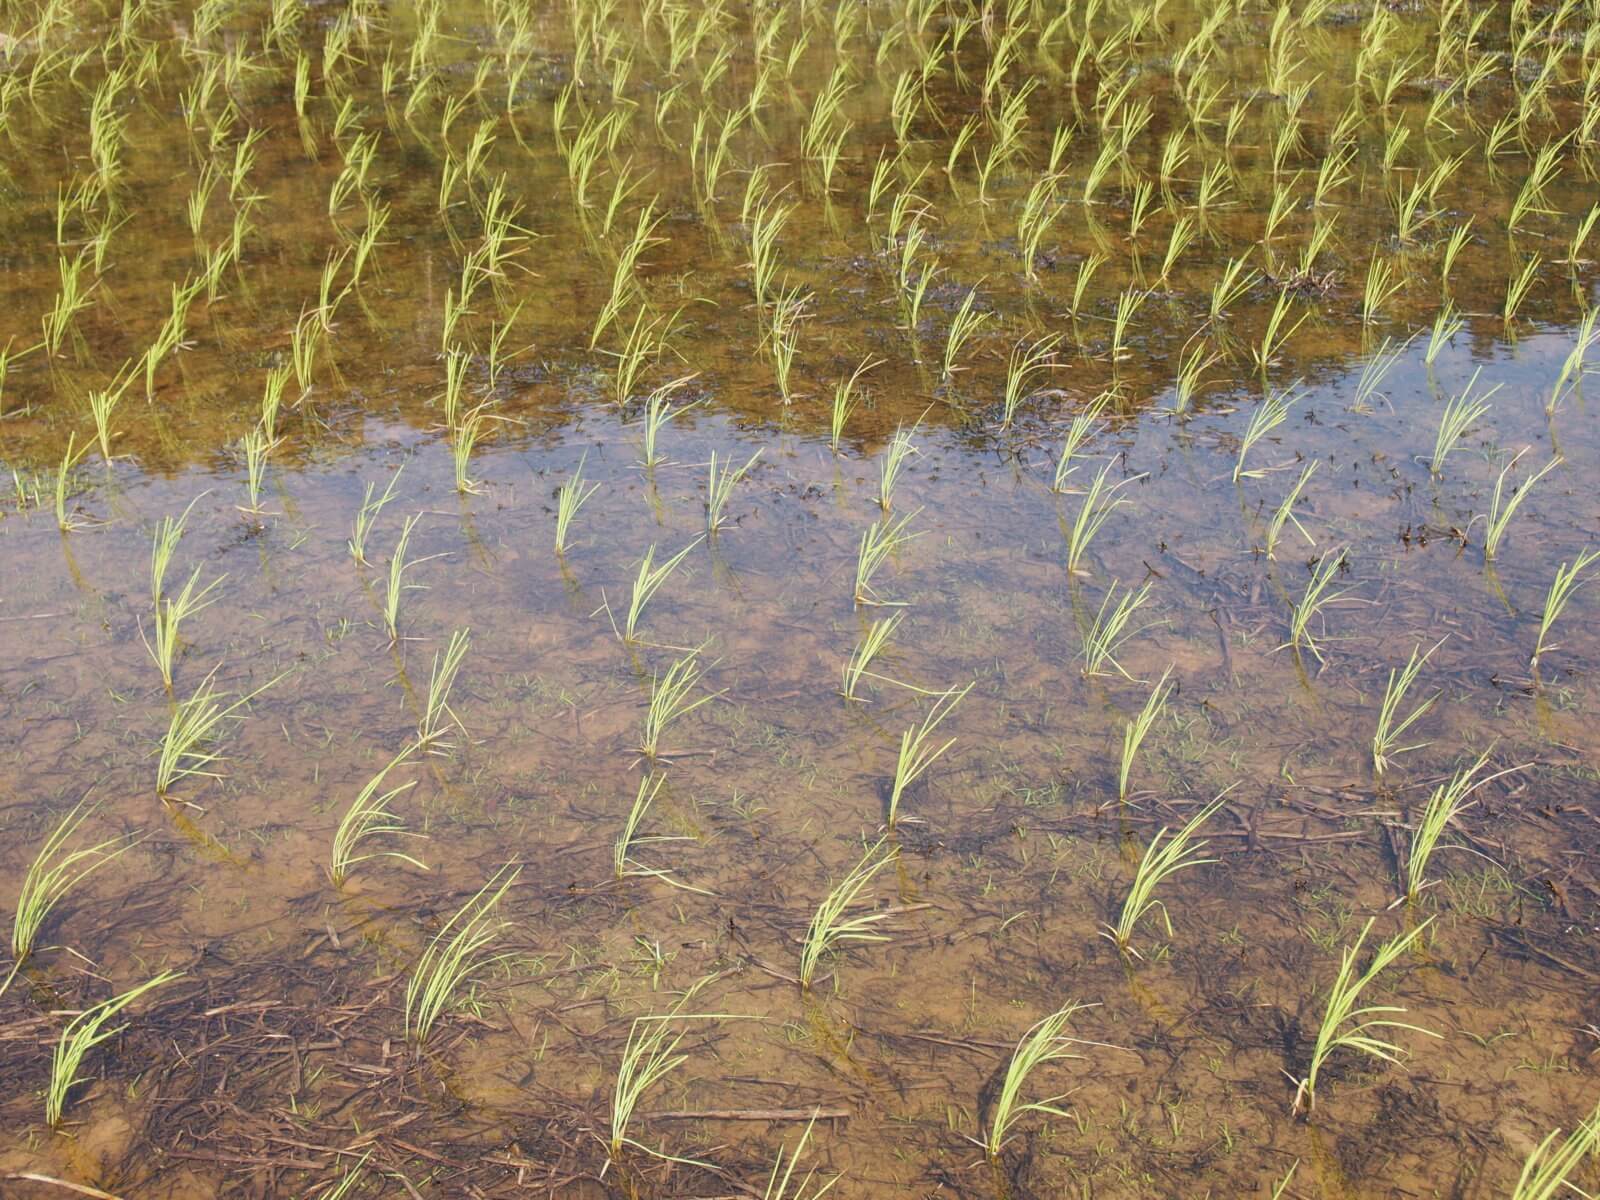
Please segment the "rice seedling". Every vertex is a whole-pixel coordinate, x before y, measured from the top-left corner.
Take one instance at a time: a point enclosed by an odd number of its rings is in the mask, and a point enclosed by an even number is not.
[[[219,692],[212,686],[216,671],[215,667],[204,678],[191,696],[173,706],[167,730],[157,749],[156,790],[158,797],[168,801],[173,786],[188,778],[220,778],[220,773],[210,769],[224,757],[214,747],[222,732],[232,722],[243,720],[238,711],[291,673],[286,671],[249,693],[240,696],[231,703],[225,704]]]
[[[154,642],[145,639],[141,625],[140,636],[161,674],[165,688],[170,695],[172,689],[174,668],[180,644],[180,628],[187,618],[207,607],[218,598],[213,594],[228,576],[222,575],[196,590],[203,568],[197,565],[176,596],[159,595],[154,608]],[[152,578],[155,590],[160,591],[166,567],[165,559],[172,552],[158,530],[152,565]],[[181,535],[181,518],[176,532]],[[161,556],[161,562],[154,561],[156,556]]]
[[[1154,894],[1163,883],[1181,870],[1218,862],[1215,858],[1200,857],[1208,841],[1194,838],[1203,825],[1221,809],[1226,799],[1225,792],[1204,807],[1168,839],[1168,827],[1164,826],[1154,835],[1142,855],[1116,924],[1104,926],[1101,934],[1113,941],[1121,953],[1137,958],[1141,957],[1133,946],[1132,938],[1138,924],[1152,911],[1158,912],[1168,937],[1175,936],[1167,906]]]
[[[695,376],[684,376],[669,382],[653,390],[646,399],[645,411],[642,421],[644,455],[640,465],[650,471],[666,461],[658,449],[659,436],[670,421],[694,408],[701,401],[695,400],[683,405],[675,406],[671,403],[671,397],[678,390],[692,380]]]
[[[1096,251],[1079,261],[1074,281],[1072,300],[1068,311],[1075,319],[1083,309],[1085,296],[1095,274],[1110,259],[1104,252]]]
[[[401,599],[405,591],[419,589],[426,585],[405,582],[405,572],[409,569],[439,555],[407,560],[410,539],[414,528],[421,518],[421,514],[415,514],[405,519],[394,549],[389,559],[384,598],[383,614],[386,632],[391,645],[397,644],[400,639],[398,628]]]
[[[1429,863],[1447,829],[1468,806],[1467,800],[1472,792],[1499,775],[1475,779],[1476,774],[1488,763],[1489,752],[1485,751],[1468,767],[1456,771],[1449,782],[1435,787],[1416,822],[1406,864],[1405,899],[1414,902],[1428,885],[1426,875]]]
[[[1125,642],[1149,625],[1130,629],[1132,619],[1148,600],[1153,583],[1146,581],[1136,590],[1130,587],[1118,598],[1117,583],[1112,581],[1089,629],[1084,631],[1082,649],[1083,673],[1086,677],[1109,676],[1114,672],[1131,681],[1133,677],[1120,665],[1115,656]]]
[[[919,453],[912,440],[920,425],[915,423],[909,430],[902,425],[897,427],[895,433],[890,439],[879,461],[880,486],[876,502],[886,514],[892,506],[893,491],[905,464],[913,454]]]
[[[620,1162],[629,1147],[666,1161],[693,1164],[694,1160],[674,1157],[647,1146],[628,1135],[628,1131],[643,1095],[689,1059],[689,1054],[679,1050],[687,1031],[676,1028],[676,1022],[724,1018],[729,1014],[687,1013],[682,1011],[708,981],[703,978],[687,989],[667,1013],[637,1017],[633,1020],[620,1060],[612,1095],[607,1148],[611,1162]]]
[[[890,829],[896,828],[900,802],[908,788],[952,746],[956,740],[953,736],[934,748],[931,739],[936,729],[953,711],[974,685],[970,684],[941,693],[921,723],[904,730],[899,748],[893,783],[887,807],[887,824]]]
[[[762,1200],[819,1200],[831,1190],[841,1177],[836,1176],[820,1186],[814,1185],[815,1171],[809,1168],[790,1192],[790,1186],[814,1127],[817,1117],[813,1115],[786,1161],[784,1148],[780,1147],[765,1189],[762,1194]]]
[[[555,548],[558,558],[565,555],[571,523],[583,505],[600,487],[600,483],[589,483],[584,479],[583,472],[587,452],[586,450],[572,476],[557,488],[557,506]]]
[[[623,641],[631,644],[638,641],[638,623],[647,605],[674,571],[703,538],[697,537],[680,551],[659,565],[655,564],[656,544],[652,543],[638,565],[632,587],[629,608],[623,629],[619,635]]]
[[[1267,320],[1260,343],[1249,347],[1253,359],[1261,376],[1265,379],[1268,369],[1272,366],[1283,343],[1297,331],[1307,318],[1307,314],[1303,314],[1286,331],[1282,326],[1287,317],[1290,303],[1288,290],[1280,290],[1272,311]]]
[[[1069,1093],[1059,1093],[1040,1100],[1022,1102],[1022,1094],[1029,1077],[1042,1066],[1083,1056],[1070,1052],[1069,1047],[1085,1043],[1064,1034],[1068,1024],[1089,1005],[1070,1000],[1065,1006],[1032,1025],[1020,1039],[1009,1062],[990,1113],[987,1131],[983,1134],[982,1145],[991,1163],[998,1163],[1020,1120],[1030,1114],[1065,1117],[1070,1115],[1058,1105]]]
[[[434,656],[427,695],[422,715],[419,722],[415,747],[433,752],[451,748],[445,740],[452,728],[465,734],[465,729],[449,703],[450,694],[470,643],[470,630],[454,630],[445,649]]]
[[[267,460],[273,443],[258,423],[240,441],[240,447],[245,461],[248,504],[241,507],[241,511],[253,516],[263,515],[260,501]]]
[[[183,977],[178,973],[164,971],[147,981],[78,1013],[65,1026],[52,1052],[50,1079],[46,1087],[45,1116],[47,1125],[54,1128],[60,1125],[72,1088],[88,1079],[80,1074],[85,1058],[91,1050],[125,1030],[126,1025],[108,1029],[106,1024],[145,994]]]
[[[857,700],[856,689],[862,678],[882,679],[867,669],[882,651],[900,623],[903,614],[897,612],[885,618],[875,619],[861,639],[857,642],[843,667],[843,677],[841,693],[847,700]]]
[[[1142,290],[1131,283],[1119,296],[1113,320],[1113,331],[1110,358],[1112,362],[1122,361],[1131,356],[1127,343],[1127,336],[1134,318],[1151,293],[1147,290]]]
[[[797,351],[800,326],[809,315],[813,294],[796,286],[780,286],[768,310],[767,323],[763,343],[772,361],[775,377],[783,403],[790,404],[794,398],[791,383],[792,368]]]
[[[879,910],[850,913],[861,904],[863,895],[877,874],[894,859],[894,855],[881,853],[887,839],[881,838],[865,851],[857,863],[828,893],[812,916],[802,943],[798,977],[801,989],[809,992],[817,980],[817,971],[826,956],[846,943],[871,943],[891,940],[876,928],[892,914]]]
[[[1008,356],[1006,382],[1003,400],[1002,429],[1009,428],[1021,403],[1028,397],[1028,382],[1035,376],[1049,372],[1057,365],[1053,355],[1061,340],[1060,334],[1049,334],[1030,343],[1019,340],[1012,348]]]
[[[69,512],[67,502],[74,469],[93,447],[93,443],[88,443],[80,450],[75,450],[75,431],[69,431],[68,442],[60,465],[55,473],[54,486],[54,508],[57,525],[61,532],[69,533],[86,527],[93,523],[80,518],[75,512]]]
[[[1479,422],[1490,410],[1489,400],[1501,387],[1498,383],[1476,398],[1472,394],[1482,369],[1477,367],[1464,390],[1447,401],[1437,430],[1434,449],[1429,461],[1430,473],[1436,478],[1441,478],[1444,463],[1448,455],[1468,429]]]
[[[1082,560],[1095,536],[1116,509],[1129,502],[1127,498],[1119,494],[1121,489],[1144,478],[1144,474],[1128,477],[1107,486],[1107,478],[1117,459],[1107,459],[1086,492],[1075,519],[1067,532],[1067,553],[1066,566],[1069,574],[1082,575],[1087,573],[1082,567]]]
[[[1516,319],[1518,313],[1532,286],[1542,262],[1538,255],[1534,255],[1525,262],[1520,272],[1508,278],[1502,309],[1503,326],[1509,331]]]
[[[1497,555],[1500,542],[1512,517],[1522,502],[1541,479],[1562,462],[1558,455],[1507,492],[1505,486],[1507,475],[1526,452],[1525,447],[1507,461],[1498,474],[1492,494],[1490,511],[1486,516],[1486,530],[1484,552],[1486,562],[1493,562]]]
[[[112,460],[111,443],[115,436],[110,427],[111,418],[131,381],[131,376],[126,376],[119,372],[119,377],[107,388],[91,390],[87,397],[95,427],[97,440],[103,460],[108,463]]]
[[[1249,451],[1260,441],[1280,426],[1286,419],[1294,398],[1288,391],[1270,391],[1259,405],[1253,409],[1245,431],[1241,437],[1239,453],[1234,468],[1232,477],[1235,484],[1242,478],[1259,478],[1264,472],[1258,469],[1246,470],[1244,464]]]
[[[1112,398],[1112,392],[1103,392],[1094,399],[1086,409],[1075,415],[1066,435],[1054,469],[1051,490],[1058,494],[1065,492],[1068,479],[1076,469],[1075,459],[1095,430],[1097,421]]]
[[[1585,360],[1590,349],[1600,341],[1600,308],[1591,307],[1584,315],[1572,347],[1563,363],[1562,369],[1545,404],[1547,418],[1557,411],[1568,392],[1569,381],[1573,390],[1581,393],[1582,381],[1587,371]]]
[[[1119,802],[1126,803],[1129,793],[1129,781],[1133,762],[1142,743],[1151,728],[1162,713],[1173,687],[1168,683],[1171,673],[1170,665],[1153,688],[1139,714],[1125,724],[1123,735],[1119,772]]]
[[[427,836],[407,830],[403,821],[387,807],[393,800],[415,786],[415,779],[378,794],[389,772],[406,761],[419,747],[415,744],[408,744],[365,784],[343,816],[335,831],[330,848],[329,876],[334,888],[342,888],[356,865],[377,858],[394,858],[425,871],[429,869],[425,863],[396,850],[360,851],[361,844],[371,838],[388,836],[418,838]]]
[[[415,1051],[422,1051],[437,1020],[457,1006],[459,993],[487,970],[510,956],[506,953],[484,954],[507,923],[492,916],[499,902],[520,875],[521,868],[501,867],[437,932],[422,951],[408,978],[404,1001],[404,1029],[407,1042]]]
[[[835,384],[830,413],[830,449],[836,456],[839,450],[839,444],[847,421],[859,402],[856,392],[856,386],[862,375],[884,362],[869,357],[863,359],[849,377],[842,379]]]
[[[1375,920],[1369,917],[1355,943],[1342,951],[1341,965],[1329,992],[1314,1047],[1304,1076],[1297,1080],[1292,1113],[1310,1112],[1314,1109],[1318,1076],[1329,1057],[1339,1050],[1352,1050],[1389,1063],[1400,1064],[1406,1052],[1379,1030],[1402,1029],[1438,1038],[1433,1031],[1392,1018],[1407,1011],[1402,1006],[1362,1004],[1363,993],[1397,959],[1415,943],[1433,922],[1431,916],[1413,929],[1382,944],[1365,970],[1357,974],[1357,961]]]
[[[977,293],[975,288],[969,290],[953,317],[948,331],[942,364],[942,374],[945,381],[950,381],[958,369],[955,362],[981,326],[991,318],[993,314],[986,312],[974,312],[973,307]]]
[[[691,694],[703,680],[704,672],[698,664],[698,650],[694,650],[670,665],[665,671],[652,675],[651,691],[644,718],[640,749],[647,759],[654,761],[660,757],[660,741],[667,729],[683,717],[723,695],[721,690],[690,699]]]
[[[911,521],[921,512],[920,508],[893,520],[886,514],[864,531],[859,542],[853,597],[856,605],[883,605],[900,603],[885,600],[872,588],[872,580],[883,564],[894,554],[923,532],[907,533]]]
[[[1583,551],[1570,563],[1564,562],[1558,567],[1547,594],[1541,617],[1539,632],[1530,666],[1536,669],[1542,656],[1559,647],[1547,640],[1553,624],[1561,615],[1573,593],[1594,576],[1583,578],[1583,573],[1600,558],[1600,550],[1588,549]]]
[[[4,995],[18,972],[38,948],[37,939],[51,913],[59,902],[90,874],[116,859],[137,841],[133,834],[111,838],[92,845],[69,850],[67,846],[84,824],[98,809],[98,803],[90,804],[87,794],[66,813],[46,838],[23,876],[13,919],[10,946],[13,964],[0,987],[0,996]]]
[[[1285,522],[1292,524],[1309,545],[1316,545],[1315,541],[1294,515],[1293,510],[1309,480],[1318,468],[1320,460],[1309,461],[1295,485],[1286,495],[1275,511],[1268,525],[1265,543],[1265,551],[1269,560],[1275,559],[1275,548]]]
[[[354,519],[351,537],[347,541],[347,546],[355,562],[361,566],[369,566],[365,553],[366,542],[374,523],[384,507],[392,498],[404,467],[403,463],[389,479],[381,496],[374,500],[373,495],[375,484],[370,481],[365,484],[364,499]]]
[[[1452,343],[1454,338],[1465,327],[1465,321],[1456,311],[1453,304],[1448,299],[1437,315],[1431,330],[1428,345],[1424,358],[1425,364],[1431,368],[1445,347]]]
[[[728,522],[725,512],[727,503],[734,489],[750,472],[762,456],[763,449],[758,448],[742,466],[735,468],[731,460],[724,462],[719,473],[715,449],[711,452],[705,506],[708,536],[714,537]]]
[[[1573,1175],[1600,1145],[1600,1105],[1585,1119],[1580,1119],[1577,1127],[1565,1141],[1557,1145],[1560,1129],[1552,1130],[1527,1156],[1510,1200],[1556,1200],[1569,1194],[1584,1195],[1570,1180]]]
[[[1426,743],[1399,745],[1408,729],[1431,709],[1442,693],[1437,690],[1418,704],[1404,718],[1399,715],[1406,696],[1424,665],[1445,639],[1441,639],[1423,653],[1420,644],[1413,649],[1406,665],[1397,672],[1391,668],[1372,741],[1372,756],[1375,775],[1381,778],[1398,755],[1422,748]]]
[[[1405,279],[1403,275],[1397,275],[1391,264],[1375,251],[1370,261],[1362,296],[1361,317],[1362,325],[1370,325],[1377,321],[1385,304],[1404,287]]]
[[[1311,569],[1311,575],[1300,600],[1292,605],[1290,628],[1290,640],[1286,645],[1291,646],[1298,655],[1302,642],[1319,661],[1324,661],[1310,629],[1311,624],[1328,605],[1345,594],[1348,589],[1332,591],[1331,586],[1346,562],[1346,552],[1343,548],[1325,552]]]

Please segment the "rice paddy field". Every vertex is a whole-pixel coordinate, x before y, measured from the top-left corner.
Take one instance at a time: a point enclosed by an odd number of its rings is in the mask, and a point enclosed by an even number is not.
[[[318,0],[5,0],[0,15],[0,928],[0,1194],[9,1197],[732,1197],[1416,1198],[1552,1200],[1600,1191],[1600,747],[1594,735],[1600,452],[1591,399],[1600,352],[1600,4],[1447,0],[841,0]]]

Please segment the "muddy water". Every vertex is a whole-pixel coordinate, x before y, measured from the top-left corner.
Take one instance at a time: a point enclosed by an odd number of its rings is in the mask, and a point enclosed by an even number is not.
[[[699,11],[581,10],[496,10],[429,9],[314,6],[280,37],[265,6],[135,10],[126,40],[96,11],[20,21],[6,122],[7,365],[0,456],[16,488],[0,518],[0,901],[9,909],[49,832],[86,794],[97,807],[71,844],[134,843],[67,893],[0,1006],[0,1167],[8,1196],[61,1196],[62,1181],[124,1197],[322,1196],[360,1163],[355,1195],[761,1196],[775,1155],[820,1111],[803,1159],[838,1196],[1271,1196],[1348,1197],[1509,1195],[1528,1151],[1596,1105],[1596,763],[1588,729],[1595,593],[1579,588],[1530,669],[1549,582],[1594,536],[1596,440],[1579,370],[1553,395],[1595,292],[1592,263],[1564,260],[1593,198],[1593,173],[1571,143],[1530,212],[1512,211],[1542,145],[1581,129],[1584,13],[1493,14],[1470,51],[1440,54],[1437,12],[1327,8],[1275,39],[1270,11],[1228,15],[1202,77],[1173,63],[1205,15],[1188,7],[1082,13],[1037,48],[1050,14],[1017,8],[1021,58],[983,98],[1008,14],[874,4],[786,13],[753,118],[735,128],[714,197],[703,197],[705,142],[758,88],[749,11],[727,8],[675,65],[667,32]],[[219,759],[157,797],[155,755],[173,708],[151,655],[150,544],[158,520],[189,511],[167,594],[198,567],[216,599],[182,623],[172,694],[260,692],[207,744]],[[1342,954],[1372,917],[1375,939],[1427,927],[1366,998],[1406,1008],[1400,1067],[1342,1050],[1324,1064],[1311,1117],[1290,1112]],[[405,1039],[405,983],[427,941],[497,872],[518,869],[487,964],[417,1051]],[[443,736],[388,777],[404,839],[330,883],[330,840],[355,795],[419,732],[436,655],[470,631]],[[752,290],[745,182],[766,163],[769,195],[796,207],[776,241],[777,280],[810,292],[784,397]],[[59,1130],[42,1119],[54,1041],[73,1013],[166,970],[181,971],[87,1057]],[[641,1101],[621,1161],[608,1161],[612,1092],[635,1018],[669,1012],[697,984],[676,1025],[686,1059]],[[981,1148],[1017,1038],[1072,1000],[1074,1057],[1040,1068],[1022,1091],[1069,1114],[1025,1114],[992,1165]],[[1225,792],[1199,864],[1165,883],[1125,957],[1107,938],[1147,845]],[[891,858],[861,895],[884,939],[825,955],[809,992],[795,982],[811,913],[870,846]],[[1431,791],[1484,751],[1495,773],[1445,836],[1417,902],[1397,905],[1413,827]],[[881,472],[897,427],[912,434],[887,513],[915,533],[871,580],[880,607],[853,602],[860,537],[883,514]],[[57,198],[98,177],[88,115],[110,70],[148,71],[110,99],[126,138],[109,190],[57,220]],[[1371,747],[1389,673],[1436,642],[1402,710],[1438,694],[1379,779]],[[258,425],[268,371],[294,366],[296,327],[323,330],[304,381],[291,370],[254,506],[240,439]],[[252,226],[145,385],[144,353],[242,209]],[[502,175],[518,246],[444,330]],[[641,754],[652,681],[697,650],[699,705]],[[801,144],[809,112],[840,62],[849,68],[831,193]],[[1016,220],[1065,125],[1057,217],[1026,277]],[[1084,204],[1108,106],[1127,80],[1153,116]],[[661,218],[617,322],[589,345],[623,245],[651,197]],[[558,141],[615,112],[622,125],[580,212]],[[929,746],[955,741],[890,807],[901,734],[970,683]],[[1108,667],[1086,676],[1083,645],[1106,600],[1151,585]],[[459,413],[489,405],[458,491],[441,348],[467,362]],[[60,289],[58,259],[83,252],[88,299],[51,354],[32,347]],[[1062,340],[1008,423],[1002,399],[1012,346],[1053,334]],[[638,312],[673,329],[617,403],[616,365]],[[623,639],[631,587],[646,550],[687,553]],[[848,702],[840,671],[873,620],[900,613],[897,631]],[[1004,101],[1032,81],[1017,156],[980,178]],[[1431,473],[1439,416],[1468,387],[1491,405]],[[927,214],[906,297],[889,215],[899,192]],[[1070,571],[1067,548],[1098,472],[1121,498]],[[1174,689],[1118,787],[1123,732],[1167,670]],[[1517,138],[1493,141],[1551,51],[1560,81]],[[1523,448],[1498,500],[1557,456],[1484,555],[1500,469]],[[1318,565],[1342,560],[1327,604],[1292,643],[1291,617]],[[579,471],[597,486],[555,554],[556,490]],[[613,855],[643,777],[663,779],[620,878]],[[1458,155],[1418,228],[1398,236],[1407,189]],[[648,392],[686,375],[671,419],[644,466]],[[706,537],[709,474],[761,454]],[[367,486],[395,482],[357,563],[347,543]],[[414,518],[395,641],[384,623],[390,556]],[[891,116],[896,79],[934,61],[902,142]],[[834,385],[871,358],[837,449],[828,444]],[[1463,102],[1432,102],[1479,55],[1511,52]],[[1358,115],[1345,176],[1314,192],[1348,105]],[[972,288],[983,323],[944,373],[947,332]],[[87,397],[130,375],[101,453]],[[1074,417],[1099,411],[1061,492],[1055,462]],[[1301,144],[1273,159],[1292,87],[1306,84]],[[1241,256],[1258,275],[1212,320],[1212,289]],[[1287,419],[1240,452],[1265,396],[1289,394]],[[373,162],[329,216],[328,194],[367,136]],[[351,263],[370,211],[390,213],[358,281]],[[1313,462],[1301,499],[1266,554],[1273,513]],[[185,203],[209,168],[220,174],[194,234]],[[1208,114],[1178,100],[1173,71],[1219,98]],[[1530,291],[1507,321],[1505,286],[1537,255]],[[1216,357],[1191,392],[1174,382],[1193,348]],[[1387,30],[1356,87],[1351,66],[1375,19]],[[1429,331],[1448,297],[1462,324],[1430,354]],[[1397,287],[1363,315],[1373,256]],[[248,129],[261,132],[238,188],[226,177]],[[1170,233],[1184,220],[1195,241],[1164,271]],[[1281,345],[1254,361],[1282,293]],[[1163,144],[1178,132],[1188,153],[1163,179]],[[868,216],[875,163],[901,153]],[[1446,239],[1471,218],[1445,281]],[[1119,338],[1120,296],[1144,297]]]

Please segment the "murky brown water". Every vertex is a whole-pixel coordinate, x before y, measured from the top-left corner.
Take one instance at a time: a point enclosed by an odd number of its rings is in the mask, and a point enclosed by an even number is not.
[[[1593,541],[1600,446],[1583,386],[1599,232],[1576,243],[1595,196],[1600,21],[1581,6],[1150,6],[772,5],[380,6],[22,6],[0,42],[7,363],[0,398],[0,685],[0,902],[9,914],[30,862],[81,797],[98,805],[68,846],[138,840],[65,894],[0,1005],[0,1195],[327,1196],[360,1163],[350,1196],[778,1196],[771,1163],[819,1111],[803,1160],[835,1196],[1509,1197],[1529,1150],[1600,1102],[1596,756],[1589,725],[1597,591],[1577,589],[1530,669],[1551,578]],[[1364,1000],[1405,1007],[1401,1067],[1340,1049],[1323,1066],[1311,1115],[1291,1111],[1340,961],[1370,916],[1376,941],[1428,924]],[[431,936],[508,865],[494,960],[461,991],[420,1050],[406,1045],[406,981]],[[471,635],[438,740],[389,773],[390,809],[417,838],[373,837],[367,859],[333,887],[329,843],[360,789],[419,734],[434,662],[458,629]],[[642,1096],[623,1156],[609,1154],[613,1090],[635,1017],[668,1013],[693,987],[678,1067]],[[1199,865],[1163,883],[1125,958],[1107,938],[1148,844],[1226,791]],[[982,1150],[1017,1039],[1071,1000],[1075,1058],[1039,1067],[1020,1093],[1071,1114],[1025,1113],[994,1163]],[[52,1048],[74,1013],[168,970],[182,973],[115,1019],[127,1029],[88,1052],[58,1129],[44,1123]],[[271,683],[206,745],[223,757],[157,796],[157,752],[174,709],[209,681],[230,701]],[[860,907],[888,938],[824,955],[810,991],[797,984],[807,924],[829,890],[887,833]],[[152,658],[151,537],[188,508],[165,594],[199,568],[214,601],[182,622],[171,697]],[[1414,904],[1394,904],[1427,796],[1484,751],[1492,775],[1446,834]],[[1439,639],[1400,711],[1438,693],[1376,778],[1372,744],[1389,675]],[[652,681],[697,649],[699,705],[642,754]],[[926,748],[955,743],[895,798],[900,735],[971,683]],[[1098,616],[1147,583],[1150,592],[1100,674],[1084,674],[1084,646]],[[856,605],[859,542],[879,517],[917,535],[887,557]],[[1169,667],[1174,687],[1119,787],[1123,732]],[[631,587],[647,549],[656,564],[689,547],[624,640]],[[840,671],[874,620],[901,619],[849,702]],[[1007,356],[1047,336],[1061,339],[1006,417]],[[1490,405],[1430,472],[1440,415],[1463,392]],[[652,237],[607,326],[592,336],[641,213]],[[1074,555],[1074,530],[1105,465],[1121,503]],[[596,488],[554,553],[557,489],[580,469]],[[619,878],[613,851],[644,777],[662,781]],[[761,452],[706,538],[707,480]],[[347,543],[368,483],[378,495],[399,476],[357,563]],[[390,556],[413,517],[396,633],[385,627]],[[650,392],[683,376],[673,416],[646,452]],[[1293,642],[1293,609],[1322,568],[1333,597]],[[868,359],[836,449],[829,446],[834,387]],[[751,235],[786,204],[758,302]],[[1073,472],[1051,488],[1072,420],[1097,411]],[[884,514],[882,472],[900,428],[912,440]],[[1513,512],[1489,560],[1490,518],[1553,459]],[[783,386],[784,295],[805,295]],[[1023,261],[1029,195],[1054,217]],[[266,438],[260,398],[276,370],[283,400]],[[252,505],[244,437],[267,449]],[[1288,394],[1284,420],[1251,438],[1270,397]],[[63,263],[84,306],[60,322]],[[197,281],[182,326],[165,326],[184,281]],[[1273,516],[1312,463],[1292,519]]]

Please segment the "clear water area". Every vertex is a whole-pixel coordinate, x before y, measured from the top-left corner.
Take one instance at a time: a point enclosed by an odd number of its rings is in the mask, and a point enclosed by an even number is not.
[[[1092,11],[929,5],[394,7],[362,4],[24,12],[5,48],[6,369],[0,450],[14,489],[0,521],[0,897],[9,910],[45,841],[85,795],[94,807],[67,847],[133,842],[65,893],[0,1005],[0,1170],[6,1195],[231,1196],[793,1196],[807,1169],[836,1196],[1510,1196],[1528,1152],[1599,1101],[1592,682],[1595,594],[1578,588],[1530,667],[1552,578],[1593,539],[1597,442],[1584,389],[1593,165],[1584,119],[1594,25],[1582,8],[1456,9],[1097,7]],[[1292,1112],[1342,956],[1371,918],[1357,972],[1384,939],[1423,929],[1361,999],[1401,1007],[1397,1065],[1341,1048],[1321,1064],[1313,1112]],[[418,1048],[406,1039],[406,985],[426,945],[489,880],[512,872],[482,964]],[[360,843],[365,859],[335,888],[329,848],[350,803],[426,724],[431,680],[457,629],[471,638],[432,741],[384,777],[397,833]],[[166,970],[182,974],[129,1007],[85,1059],[57,1129],[43,1119],[54,1044],[73,1014]],[[1194,865],[1164,881],[1124,955],[1108,937],[1150,844],[1225,794]],[[221,581],[180,627],[170,696],[152,654],[151,543],[159,521],[189,512],[164,588]],[[1070,1053],[1027,1076],[1020,1115],[994,1159],[983,1150],[1019,1037],[1073,1000]],[[881,866],[845,915],[881,917],[796,982],[812,913],[870,849]],[[624,1055],[675,1009],[678,1064],[644,1094],[613,1155],[613,1096]],[[157,756],[177,704],[209,688],[234,709],[161,798]],[[1487,756],[1414,901],[1396,905],[1428,796]],[[1375,776],[1373,742],[1391,675],[1434,644],[1396,712],[1434,698]],[[648,757],[647,710],[683,660],[699,673]],[[949,748],[896,794],[901,736],[944,711],[921,749]],[[1094,673],[1084,650],[1119,601],[1150,587]],[[855,598],[864,531],[910,535]],[[846,700],[843,667],[877,620],[900,620]],[[1489,403],[1436,463],[1440,417],[1463,394]],[[688,549],[624,636],[639,569]],[[1163,679],[1172,687],[1121,780],[1124,734]],[[595,486],[554,553],[558,489],[581,475]],[[1049,361],[1005,401],[1008,358],[1045,338]],[[709,480],[759,454],[706,533]],[[780,1193],[771,1165],[817,1112],[799,1169]],[[199,281],[174,345],[149,357],[186,281]],[[756,297],[762,212],[789,206]],[[835,389],[866,361],[837,442],[829,445]],[[387,629],[391,560],[409,520],[395,633]],[[76,261],[84,305],[47,337]],[[394,484],[356,561],[352,521]],[[1029,196],[1053,216],[1025,261]],[[1061,446],[1077,418],[1085,435],[1057,488]],[[613,288],[642,215],[652,240]],[[1517,499],[1491,561],[1488,532]]]

